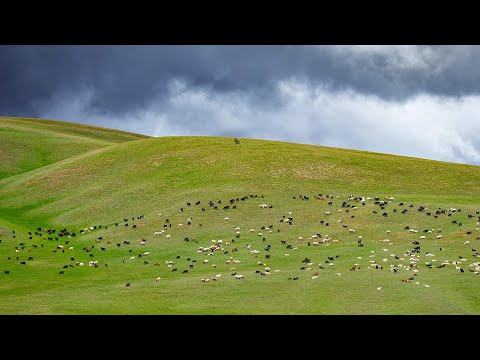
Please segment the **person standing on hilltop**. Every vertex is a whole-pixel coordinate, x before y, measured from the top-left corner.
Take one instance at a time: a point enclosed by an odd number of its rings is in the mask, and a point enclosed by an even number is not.
[[[236,144],[240,144],[240,142],[238,138],[236,136],[234,140]]]

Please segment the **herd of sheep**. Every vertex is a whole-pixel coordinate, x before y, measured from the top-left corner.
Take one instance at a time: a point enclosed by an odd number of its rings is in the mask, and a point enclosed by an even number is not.
[[[39,247],[49,247],[55,253],[68,260],[57,273],[62,276],[78,267],[93,268],[113,266],[127,266],[132,263],[155,267],[172,276],[192,276],[202,283],[213,283],[224,280],[225,276],[241,281],[256,276],[284,276],[285,280],[317,280],[325,273],[343,277],[351,271],[384,271],[399,274],[398,281],[420,285],[428,289],[431,285],[420,280],[420,272],[451,267],[460,273],[476,275],[480,274],[480,254],[475,248],[480,239],[480,212],[450,207],[432,209],[426,206],[398,201],[393,197],[339,196],[321,193],[313,195],[295,195],[280,204],[291,203],[292,209],[280,209],[274,202],[270,203],[264,195],[247,195],[226,200],[186,201],[174,210],[157,212],[148,216],[123,217],[120,221],[104,225],[95,225],[76,230],[46,228],[41,225],[21,235],[11,228],[0,232],[0,246],[5,275],[12,276],[16,265],[25,266],[32,264]],[[174,257],[162,253],[162,244],[177,241],[179,254]],[[108,262],[96,259],[99,252],[107,253],[114,250],[116,255]],[[449,257],[441,255],[453,244],[464,250]],[[300,202],[308,206],[308,214],[313,220],[304,220]],[[212,212],[207,223],[197,222],[198,215]],[[164,277],[157,275],[151,280],[161,284]],[[349,264],[341,268],[335,264],[340,260]],[[133,279],[124,285],[128,289],[134,284]]]

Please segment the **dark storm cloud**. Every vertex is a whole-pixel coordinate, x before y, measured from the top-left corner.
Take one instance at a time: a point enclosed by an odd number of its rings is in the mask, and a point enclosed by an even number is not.
[[[463,163],[480,164],[480,142],[475,136],[480,130],[480,46],[401,46],[387,45],[345,46],[136,46],[74,46],[0,46],[0,115],[47,118],[102,126],[154,136],[189,135],[238,136],[358,149]]]
[[[421,93],[446,96],[460,96],[479,93],[480,87],[480,53],[478,47],[448,46],[426,47],[397,47],[387,46],[367,47],[305,46],[135,46],[68,46],[59,45],[55,46],[0,46],[0,113],[7,115],[38,116],[37,106],[64,92],[74,93],[83,89],[91,89],[94,93],[90,106],[95,112],[116,115],[141,109],[153,99],[163,101],[170,80],[180,79],[192,88],[204,88],[217,93],[246,92],[257,106],[280,106],[276,86],[278,81],[293,79],[327,87],[330,91],[341,91],[348,89],[390,100],[403,100]]]
[[[73,92],[87,88],[94,91],[95,96],[90,105],[96,111],[114,114],[120,114],[142,108],[155,97],[158,101],[164,95],[171,79],[181,79],[193,87],[205,87],[217,92],[257,90],[258,99],[266,100],[271,94],[268,90],[285,71],[282,67],[295,68],[295,59],[283,58],[279,48],[259,46],[247,47],[237,46],[99,46],[0,46],[0,77],[2,81],[0,88],[0,112],[4,114],[34,116],[36,111],[35,105],[49,100],[56,95],[66,91]]]

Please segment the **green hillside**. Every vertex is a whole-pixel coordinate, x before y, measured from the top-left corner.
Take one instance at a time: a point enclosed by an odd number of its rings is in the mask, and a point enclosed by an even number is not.
[[[123,142],[146,138],[146,136],[93,126],[49,120],[23,118],[0,117],[0,180],[16,174],[23,173],[86,152]]]
[[[41,166],[25,163],[23,172],[0,179],[0,266],[5,272],[0,277],[0,308],[4,314],[480,314],[478,247],[480,240],[480,167],[376,153],[302,144],[241,138],[238,145],[229,137],[187,136],[133,139],[113,144],[113,133],[90,133],[86,138],[110,144],[78,152]],[[98,261],[97,266],[88,266],[89,261]],[[37,146],[45,146],[40,135]]]

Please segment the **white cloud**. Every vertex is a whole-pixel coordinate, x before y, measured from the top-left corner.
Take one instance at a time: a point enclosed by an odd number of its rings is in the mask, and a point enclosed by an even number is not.
[[[277,109],[256,107],[251,95],[239,92],[226,95],[189,87],[180,81],[171,82],[169,97],[152,102],[142,111],[114,118],[106,114],[91,113],[89,105],[95,94],[88,89],[80,96],[67,95],[52,100],[48,107],[42,107],[42,117],[77,122],[82,122],[155,136],[188,135],[217,135],[249,137],[348,148],[463,163],[480,164],[480,144],[476,139],[480,129],[480,95],[456,99],[422,95],[405,102],[387,102],[377,97],[363,95],[350,91],[330,93],[326,88],[318,87],[313,88],[300,82],[286,81],[277,83],[282,106]]]

